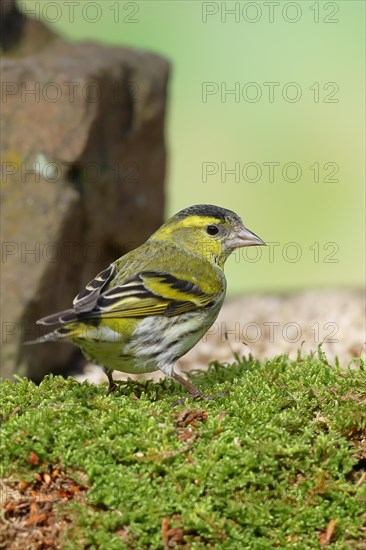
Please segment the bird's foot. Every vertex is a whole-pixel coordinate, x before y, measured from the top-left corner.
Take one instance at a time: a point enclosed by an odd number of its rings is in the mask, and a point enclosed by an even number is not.
[[[115,392],[118,387],[122,386],[122,385],[127,387],[127,386],[131,380],[129,379],[127,380],[113,380],[111,384],[111,382],[109,382],[109,386],[107,391],[107,395],[111,394],[111,393]],[[139,385],[139,383],[134,381],[134,384]]]
[[[103,368],[104,371],[108,379],[109,384],[107,392],[107,396],[116,391],[116,390],[120,384],[125,384],[128,382],[124,380],[114,380],[112,376],[112,371],[109,370],[105,368]]]
[[[107,390],[107,394],[106,394],[107,396],[113,393],[114,393],[117,388],[117,384],[113,382],[112,384],[110,383]]]

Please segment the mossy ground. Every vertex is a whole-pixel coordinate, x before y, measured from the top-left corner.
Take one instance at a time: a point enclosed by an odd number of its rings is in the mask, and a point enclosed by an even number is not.
[[[1,449],[4,484],[3,529],[22,519],[14,494],[22,493],[39,503],[30,508],[24,529],[48,528],[52,505],[53,525],[61,524],[54,542],[55,548],[122,549],[207,548],[224,549],[321,548],[328,545],[333,549],[366,548],[366,373],[362,362],[347,369],[329,365],[320,350],[318,356],[299,357],[293,362],[284,355],[263,363],[251,359],[241,359],[230,366],[212,364],[206,373],[197,374],[194,381],[204,391],[214,394],[227,391],[228,395],[209,401],[187,401],[182,405],[172,406],[184,393],[174,382],[130,384],[106,397],[106,386],[49,376],[38,386],[24,378],[14,383],[5,380],[0,386],[2,425]],[[52,490],[55,497],[45,508],[41,496]]]

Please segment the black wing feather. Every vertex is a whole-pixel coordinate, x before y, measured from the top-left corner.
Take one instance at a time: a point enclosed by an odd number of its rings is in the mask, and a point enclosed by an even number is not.
[[[85,289],[78,294],[75,298],[73,304],[75,312],[79,313],[93,310],[96,305],[102,291],[105,287],[112,277],[115,269],[115,267],[112,263],[109,267],[100,273],[91,281],[86,285]]]

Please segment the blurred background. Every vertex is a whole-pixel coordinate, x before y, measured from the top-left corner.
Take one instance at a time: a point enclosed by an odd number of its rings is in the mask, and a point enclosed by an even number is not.
[[[32,338],[36,318],[67,306],[80,287],[111,260],[143,240],[169,215],[197,202],[216,204],[237,211],[249,228],[266,241],[267,247],[238,250],[225,264],[230,300],[209,335],[181,363],[182,370],[205,365],[211,359],[229,360],[233,351],[249,352],[260,358],[284,352],[297,353],[297,349],[313,350],[324,340],[327,353],[344,361],[364,354],[365,216],[365,3],[357,1],[250,2],[146,1],[101,0],[43,1],[24,0],[17,2],[18,10],[38,25],[23,29],[24,43],[5,49],[6,89],[4,136],[5,163],[19,173],[23,161],[43,166],[54,161],[70,162],[56,191],[51,176],[42,184],[52,196],[41,207],[45,213],[65,209],[54,228],[45,214],[44,226],[29,239],[28,229],[19,230],[14,221],[19,216],[27,229],[38,216],[33,207],[44,200],[42,186],[25,187],[15,178],[6,191],[11,238],[5,239],[5,279],[13,287],[3,307],[3,335],[9,372],[38,373],[37,378],[50,370],[63,372],[65,360],[73,369],[78,359],[69,353],[55,355],[53,345],[24,357],[18,341]],[[51,242],[68,242],[67,228],[84,246],[94,241],[103,252],[96,262],[73,263],[69,274],[70,254],[53,270],[45,251]],[[57,107],[52,99],[22,112],[22,81],[48,85],[54,78],[64,94]],[[94,112],[93,102],[80,97],[74,106],[65,95],[65,82],[76,79],[85,84],[95,80],[105,95]],[[122,159],[131,167],[138,166],[140,173],[136,184],[125,179],[120,191],[113,184],[107,165]],[[113,89],[111,78],[130,79],[120,112],[109,110],[107,90]],[[92,161],[105,168],[99,182],[86,188],[80,176],[82,165]],[[37,247],[41,241],[41,262],[22,254],[22,246]],[[68,224],[65,213],[83,211],[79,227]],[[76,49],[85,42],[112,48],[107,51],[95,46]],[[55,34],[61,37],[61,45],[50,47]],[[226,332],[231,333],[231,347],[226,346]],[[1,6],[13,5],[15,0],[6,0]]]
[[[166,129],[169,156],[166,183],[166,216],[188,205],[202,202],[222,205],[238,212],[250,228],[273,246],[259,251],[248,250],[232,259],[226,266],[230,293],[235,294],[251,291],[286,291],[314,286],[362,286],[365,274],[364,97],[364,42],[365,4],[359,1],[337,2],[261,2],[109,1],[45,2],[26,1],[20,3],[24,12],[39,14],[55,30],[71,41],[97,41],[105,44],[147,49],[165,57],[171,62]]]

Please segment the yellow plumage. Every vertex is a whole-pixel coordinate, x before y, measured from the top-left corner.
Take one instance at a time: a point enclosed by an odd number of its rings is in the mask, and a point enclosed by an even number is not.
[[[109,392],[115,388],[111,371],[116,370],[131,373],[151,372],[159,369],[184,385],[193,396],[202,396],[201,392],[186,380],[174,373],[174,363],[195,345],[214,322],[221,308],[226,292],[226,281],[223,270],[225,261],[235,248],[264,244],[262,240],[245,228],[240,218],[233,212],[213,205],[196,205],[180,212],[171,218],[141,246],[118,259],[92,280],[73,302],[73,308],[41,319],[39,323],[46,325],[61,324],[58,328],[38,341],[68,340],[80,346],[86,356],[104,368],[109,380]]]

